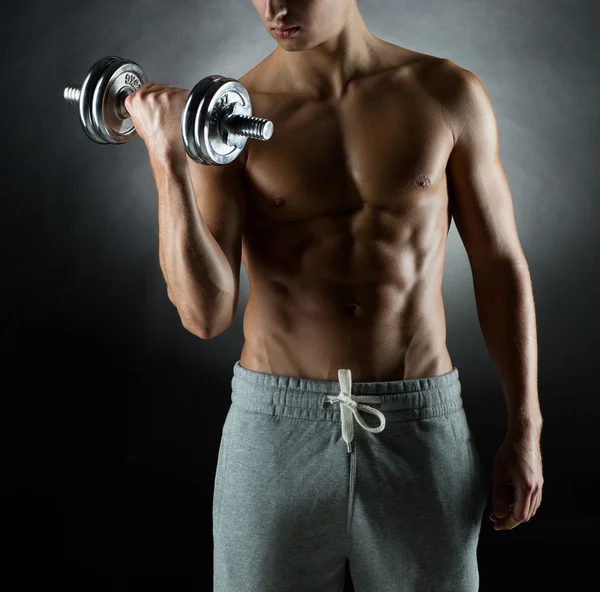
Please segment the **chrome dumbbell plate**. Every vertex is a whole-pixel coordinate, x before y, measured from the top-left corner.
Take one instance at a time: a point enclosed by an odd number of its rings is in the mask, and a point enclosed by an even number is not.
[[[248,138],[234,133],[224,124],[231,115],[252,116],[252,111],[249,93],[238,80],[217,75],[204,77],[192,90],[185,107],[182,119],[182,134],[187,152],[194,159],[205,164],[220,165],[227,164],[233,161],[243,149]]]
[[[268,140],[273,132],[273,123],[269,120],[252,116],[252,109],[248,91],[238,80],[218,75],[212,75],[204,78],[194,86],[188,97],[181,119],[181,133],[186,152],[194,160],[205,165],[221,165],[230,163],[241,153],[248,139]],[[125,98],[148,82],[148,76],[138,63],[115,56],[108,56],[97,61],[89,70],[82,85],[70,85],[64,89],[64,98],[69,103],[78,105],[81,124],[87,136],[97,144],[124,144],[138,135],[124,104]]]
[[[147,75],[138,63],[115,56],[110,56],[98,60],[89,71],[81,87],[81,95],[79,101],[79,112],[81,124],[88,137],[98,144],[121,144],[130,141],[137,133],[131,119],[124,108],[123,104],[125,97],[133,92],[148,81]]]

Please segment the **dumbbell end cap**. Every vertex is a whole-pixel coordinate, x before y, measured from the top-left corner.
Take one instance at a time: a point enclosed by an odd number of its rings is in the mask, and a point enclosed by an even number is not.
[[[80,99],[81,93],[81,86],[76,84],[71,84],[64,89],[63,96],[65,101],[70,104],[78,104]]]
[[[271,121],[267,121],[263,127],[262,132],[262,139],[267,140],[271,138],[273,134],[274,129],[274,125]]]

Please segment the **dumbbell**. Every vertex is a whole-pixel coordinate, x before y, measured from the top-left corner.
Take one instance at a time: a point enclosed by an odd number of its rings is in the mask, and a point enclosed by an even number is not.
[[[249,94],[243,85],[237,80],[218,75],[210,75],[199,81],[191,91],[182,114],[181,131],[186,152],[194,161],[208,165],[223,165],[232,162],[241,152],[249,138],[265,141],[272,136],[274,127],[272,122],[263,118],[253,117]],[[67,103],[78,105],[80,122],[86,135],[95,142],[101,144],[122,144],[128,142],[138,135],[124,104],[126,97],[148,82],[148,77],[138,63],[115,56],[108,56],[97,61],[89,70],[82,85],[71,84],[64,89],[64,98]]]

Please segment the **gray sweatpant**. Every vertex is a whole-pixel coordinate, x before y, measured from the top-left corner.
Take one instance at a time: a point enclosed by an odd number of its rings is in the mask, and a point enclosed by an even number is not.
[[[484,469],[463,409],[458,369],[437,377],[383,382],[351,382],[351,370],[339,369],[339,381],[315,380],[262,373],[243,368],[237,361],[233,370],[231,402],[223,427],[214,485],[213,508],[214,592],[342,592],[344,585],[345,563],[348,559],[355,592],[476,592],[480,586],[476,552],[488,490]]]

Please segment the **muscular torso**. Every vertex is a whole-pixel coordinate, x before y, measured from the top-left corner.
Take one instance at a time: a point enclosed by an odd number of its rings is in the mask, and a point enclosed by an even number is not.
[[[453,135],[444,118],[440,103],[427,89],[439,59],[387,44],[379,70],[349,84],[342,99],[320,99],[281,88],[275,65],[268,58],[240,79],[250,93],[254,115],[273,120],[275,132],[268,142],[248,141],[244,153],[248,193],[247,221],[243,238],[242,260],[251,285],[243,323],[245,341],[239,361],[244,368],[275,374],[337,381],[339,368],[350,368],[353,382],[395,380],[436,376],[453,370],[447,347],[442,285],[446,240],[451,219],[445,167],[453,145]]]

